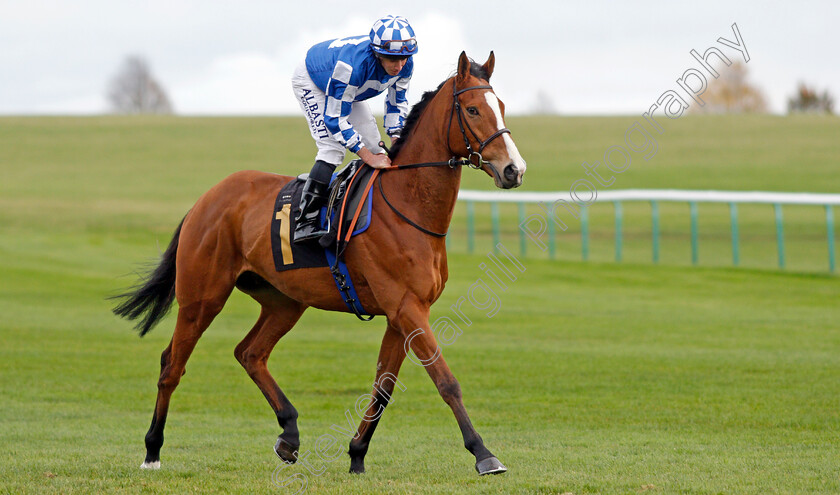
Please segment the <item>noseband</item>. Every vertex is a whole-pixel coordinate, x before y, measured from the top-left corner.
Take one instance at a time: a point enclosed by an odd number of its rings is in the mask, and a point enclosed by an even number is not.
[[[479,89],[492,89],[491,85],[479,85],[457,90],[455,82],[453,80],[453,105],[447,129],[451,129],[453,117],[453,115],[457,115],[460,131],[463,137],[468,154],[468,164],[471,168],[478,169],[485,162],[481,154],[484,148],[494,140],[500,136],[506,133],[510,134],[510,130],[506,128],[500,129],[486,139],[482,141],[471,127],[466,119],[461,116],[463,112],[461,106],[458,96],[468,91]],[[474,139],[479,144],[478,151],[474,150],[467,135],[467,129]],[[451,149],[449,138],[449,133],[447,133],[447,146]],[[473,162],[473,156],[477,157],[477,162]]]

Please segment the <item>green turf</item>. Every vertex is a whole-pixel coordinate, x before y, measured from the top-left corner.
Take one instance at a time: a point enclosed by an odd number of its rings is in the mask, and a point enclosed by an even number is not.
[[[0,158],[4,173],[0,186],[0,222],[8,228],[50,221],[60,210],[62,227],[83,228],[91,234],[135,236],[150,231],[161,233],[177,222],[198,196],[229,173],[243,169],[258,169],[293,175],[308,170],[315,148],[299,118],[218,118],[105,117],[99,118],[0,118]],[[617,175],[609,189],[656,188],[830,192],[840,191],[840,174],[835,173],[840,157],[840,117],[814,115],[786,117],[764,116],[697,116],[671,121],[662,118],[663,134],[654,134],[659,151],[647,162],[634,152],[627,172]],[[625,131],[640,118],[522,117],[507,120],[529,166],[522,191],[566,191],[577,179],[589,179],[580,163],[602,161],[608,147],[623,143]],[[824,208],[817,206],[784,208],[786,266],[791,271],[827,272],[829,266]],[[771,205],[743,205],[739,206],[740,267],[775,269],[778,265],[774,217]],[[703,266],[732,266],[729,214],[727,205],[699,205],[699,264]],[[688,205],[662,203],[660,263],[687,266],[691,263]],[[652,261],[650,206],[645,203],[626,203],[625,208],[623,261],[645,263]],[[590,261],[614,260],[614,224],[612,204],[596,204],[590,211]],[[568,231],[557,233],[556,259],[581,260],[580,223],[568,217]],[[476,206],[476,253],[493,247],[488,205]],[[516,205],[502,205],[501,239],[519,249]],[[450,251],[467,252],[465,206],[459,205],[453,220]],[[483,173],[465,169],[462,182],[465,189],[493,189],[492,181]],[[536,205],[530,205],[526,214],[542,212]],[[549,257],[532,249],[529,256]]]
[[[840,287],[835,277],[802,271],[825,272],[823,257],[785,272],[774,271],[774,247],[755,249],[756,269],[692,268],[678,255],[652,267],[643,231],[644,209],[638,210],[638,247],[629,246],[626,264],[604,263],[612,257],[608,206],[591,263],[573,262],[580,246],[561,237],[562,261],[544,260],[530,244],[524,272],[497,294],[500,307],[492,317],[468,304],[463,309],[473,323],[443,353],[461,383],[471,418],[491,450],[511,469],[504,476],[477,478],[452,415],[421,367],[406,362],[399,378],[405,386],[385,414],[370,449],[365,476],[349,476],[345,455],[332,463],[312,460],[314,475],[298,464],[278,474],[306,476],[309,493],[837,493],[840,419]],[[159,356],[172,333],[171,316],[143,340],[133,335],[130,324],[112,317],[106,297],[135,282],[136,263],[155,257],[196,197],[228,173],[248,167],[294,174],[305,169],[313,151],[301,121],[285,119],[106,118],[0,118],[0,340],[0,448],[0,493],[286,493],[270,481],[279,464],[271,449],[279,429],[269,406],[233,357],[233,349],[257,317],[257,304],[237,292],[200,342],[172,402],[160,472],[139,471],[156,390]],[[660,155],[618,177],[615,187],[750,189],[835,192],[838,188],[837,118],[703,117],[672,122],[660,139]],[[310,311],[281,343],[268,365],[300,412],[302,449],[314,456],[315,441],[340,424],[359,396],[370,391],[384,319],[362,325],[351,316]],[[509,124],[530,166],[526,189],[557,190],[579,177],[579,161],[594,161],[634,120],[625,118],[511,119]],[[480,278],[494,286],[479,267],[490,247],[488,226],[474,256],[466,255],[463,237],[454,229],[449,284],[432,317],[453,316],[450,306]],[[764,236],[762,219],[772,211],[743,211],[745,226]],[[711,240],[701,257],[719,253],[709,264],[726,265],[725,238],[719,250]],[[489,177],[465,172],[465,188],[491,188]],[[675,227],[666,247],[686,254],[685,233]],[[800,255],[813,258],[825,248],[816,238]],[[503,245],[518,256],[518,239],[511,229]],[[804,237],[818,236],[819,214],[806,229]],[[808,221],[810,211],[786,213],[786,219]],[[701,218],[714,223],[714,210],[701,207]],[[675,224],[685,217],[677,210],[667,215]],[[507,213],[505,225],[515,222],[515,213]]]

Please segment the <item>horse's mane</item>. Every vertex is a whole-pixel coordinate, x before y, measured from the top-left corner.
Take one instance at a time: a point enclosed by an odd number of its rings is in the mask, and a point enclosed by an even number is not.
[[[431,101],[439,92],[442,87],[452,76],[442,82],[435,90],[425,92],[418,103],[413,106],[407,117],[402,131],[401,136],[390,150],[389,157],[392,160],[396,158],[406,139],[413,131],[420,117],[425,109]],[[485,81],[489,81],[489,76],[483,66],[470,59],[470,74]]]

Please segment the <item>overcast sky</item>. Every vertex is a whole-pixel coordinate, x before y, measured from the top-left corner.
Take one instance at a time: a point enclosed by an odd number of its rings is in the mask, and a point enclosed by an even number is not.
[[[461,49],[482,63],[493,49],[497,58],[493,86],[512,114],[532,111],[541,92],[563,114],[642,114],[666,90],[678,88],[676,81],[687,69],[700,67],[688,52],[716,46],[734,61],[743,59],[741,54],[716,42],[721,37],[735,41],[731,25],[737,23],[751,59],[747,65],[751,81],[765,92],[772,110],[780,113],[800,80],[840,96],[840,28],[840,1],[761,2],[756,1],[640,2],[529,0],[375,2],[377,6],[365,6],[363,2],[264,0],[147,0],[142,2],[119,0],[0,0],[0,114],[94,114],[107,112],[106,86],[128,54],[145,56],[180,114],[293,114],[299,111],[291,91],[290,76],[310,45],[326,39],[367,33],[375,19],[389,13],[406,16],[416,30],[420,46],[409,96],[412,102],[451,74]],[[379,100],[372,103],[375,111],[381,112]]]

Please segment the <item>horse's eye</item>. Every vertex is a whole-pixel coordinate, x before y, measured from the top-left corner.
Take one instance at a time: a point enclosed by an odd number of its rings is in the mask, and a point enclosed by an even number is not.
[[[468,107],[467,110],[468,113],[473,116],[478,116],[479,114],[479,112],[477,108],[475,107]]]

